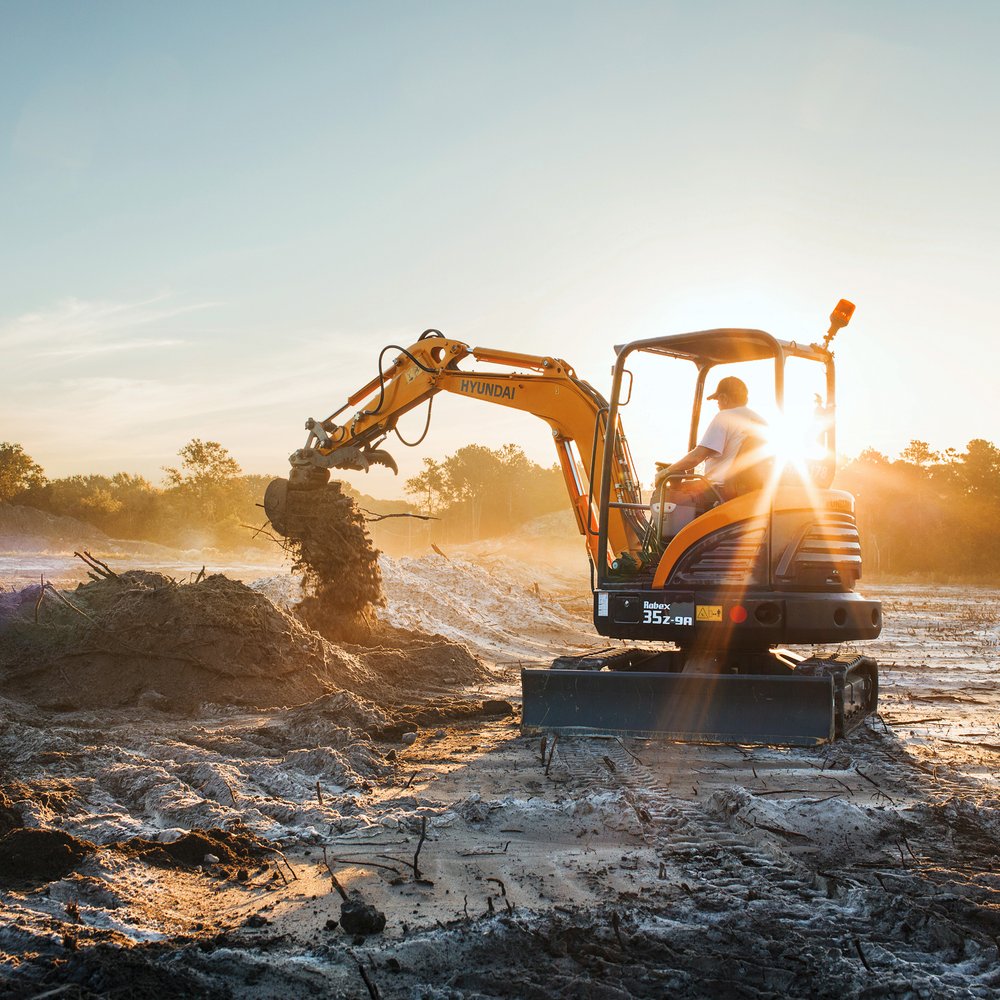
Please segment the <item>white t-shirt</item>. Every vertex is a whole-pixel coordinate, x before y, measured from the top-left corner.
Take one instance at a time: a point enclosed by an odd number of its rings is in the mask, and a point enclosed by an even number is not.
[[[714,483],[725,484],[734,473],[733,462],[742,444],[748,436],[760,434],[766,424],[762,417],[746,406],[742,406],[719,411],[710,423],[698,444],[717,453],[705,460],[705,476]]]

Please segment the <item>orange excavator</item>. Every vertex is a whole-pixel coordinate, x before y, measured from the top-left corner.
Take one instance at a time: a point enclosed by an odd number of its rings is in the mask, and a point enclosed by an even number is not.
[[[822,344],[782,341],[761,330],[725,328],[640,340],[617,346],[609,400],[560,359],[471,346],[428,329],[408,348],[389,344],[379,355],[378,374],[324,421],[306,420],[307,442],[290,456],[289,478],[272,481],[263,502],[272,527],[289,538],[298,538],[310,516],[316,489],[323,489],[333,469],[366,471],[374,465],[397,469],[384,445],[402,415],[427,402],[441,391],[534,414],[549,425],[576,523],[589,551],[595,627],[602,636],[632,642],[594,655],[557,657],[550,668],[522,669],[523,731],[667,737],[684,740],[812,746],[846,735],[877,708],[877,663],[857,652],[808,657],[785,648],[785,643],[838,644],[876,638],[881,630],[881,604],[855,591],[861,572],[861,550],[851,494],[831,488],[835,462],[835,367],[831,341],[853,314],[853,304],[840,300]],[[755,473],[730,489],[689,473],[667,477],[652,499],[644,498],[619,413],[631,397],[633,375],[627,364],[639,354],[694,366],[694,389],[688,447],[695,448],[709,373],[747,362],[765,362],[772,376],[777,412],[784,408],[786,370],[791,359],[820,365],[824,393],[817,396],[819,459],[793,466],[754,457]]]

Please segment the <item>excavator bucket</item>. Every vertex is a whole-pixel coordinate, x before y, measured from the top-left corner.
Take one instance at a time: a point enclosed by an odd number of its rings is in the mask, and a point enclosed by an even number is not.
[[[329,453],[323,466],[307,467],[297,470],[298,478],[294,485],[287,479],[280,478],[272,480],[266,488],[263,500],[265,512],[273,528],[280,534],[287,537],[300,535],[304,525],[303,518],[309,518],[312,504],[307,494],[324,487],[329,479],[329,469],[334,468],[368,472],[371,466],[383,466],[398,475],[398,468],[393,456],[383,449],[345,447]]]
[[[273,479],[265,490],[263,506],[271,525],[278,534],[293,540],[299,539],[313,530],[328,475],[324,469],[324,475],[312,477],[304,483],[294,484],[285,479]]]
[[[287,519],[287,507],[288,479],[276,478],[269,483],[264,493],[263,504],[266,516],[274,529],[283,536],[288,534]]]
[[[867,657],[841,657],[805,660],[786,674],[758,675],[649,672],[641,670],[521,669],[523,703],[522,730],[525,734],[609,735],[720,743],[813,746],[847,735],[875,710],[877,699],[877,673],[874,661]]]

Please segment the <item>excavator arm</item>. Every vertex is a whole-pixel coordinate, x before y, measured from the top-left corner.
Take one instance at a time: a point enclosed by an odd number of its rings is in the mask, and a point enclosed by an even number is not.
[[[311,489],[325,484],[331,468],[368,471],[373,464],[397,470],[395,461],[383,445],[403,415],[427,402],[429,409],[436,393],[445,392],[534,414],[549,425],[572,509],[593,560],[597,559],[598,518],[594,477],[603,467],[607,434],[608,402],[591,386],[577,377],[571,366],[561,359],[476,347],[428,331],[407,348],[390,345],[380,353],[378,375],[347,398],[345,404],[323,421],[307,420],[307,443],[290,456],[291,471],[287,484],[278,479],[264,498],[268,515],[277,530],[289,533],[285,512],[287,490]],[[609,513],[609,553],[640,553],[648,524],[641,500],[639,481],[620,425],[612,438],[611,495],[615,501]],[[482,370],[460,366],[465,361],[496,366],[500,370]],[[389,351],[399,352],[387,366],[383,361]]]

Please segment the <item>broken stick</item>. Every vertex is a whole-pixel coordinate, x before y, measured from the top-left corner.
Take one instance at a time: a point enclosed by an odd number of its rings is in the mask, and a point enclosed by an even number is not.
[[[322,850],[325,865],[330,875],[333,887],[338,893],[345,902],[348,898],[348,894],[337,878],[333,871],[327,858],[326,846],[322,846]]]

